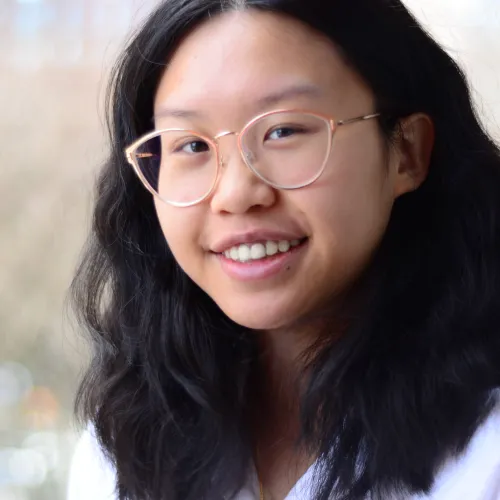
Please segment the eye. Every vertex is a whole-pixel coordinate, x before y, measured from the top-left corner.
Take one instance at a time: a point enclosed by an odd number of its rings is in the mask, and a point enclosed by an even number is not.
[[[175,148],[174,152],[181,152],[189,154],[203,153],[209,151],[210,149],[209,145],[205,142],[201,140],[190,140],[190,141],[182,143]]]
[[[279,126],[272,129],[266,133],[264,140],[274,140],[286,138],[296,134],[302,133],[304,131],[301,127],[293,126],[288,126],[282,125],[284,126]]]

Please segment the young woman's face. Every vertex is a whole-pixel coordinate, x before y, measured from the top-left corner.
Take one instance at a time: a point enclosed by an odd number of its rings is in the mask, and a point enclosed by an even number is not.
[[[277,190],[254,175],[240,155],[235,134],[218,139],[223,160],[220,178],[212,195],[199,204],[185,208],[169,206],[156,198],[156,209],[165,238],[180,266],[219,306],[234,321],[247,327],[266,330],[287,327],[318,314],[355,279],[365,267],[384,233],[395,197],[400,193],[395,156],[384,141],[375,119],[338,128],[335,134],[332,151],[322,175],[309,186],[293,190]],[[274,14],[253,12],[231,12],[212,19],[197,29],[180,44],[162,77],[155,100],[156,129],[175,127],[195,130],[211,138],[224,131],[238,132],[256,115],[277,109],[301,109],[319,113],[341,120],[375,113],[373,95],[368,87],[343,60],[331,42],[297,22]],[[272,254],[280,240],[282,251],[296,239],[302,243],[271,256],[238,262],[222,253],[228,249],[235,258],[260,257],[265,247]],[[194,112],[166,114],[166,108]],[[287,140],[280,132],[276,130],[271,138]],[[298,87],[315,90],[293,92]],[[233,248],[246,244],[249,250]]]

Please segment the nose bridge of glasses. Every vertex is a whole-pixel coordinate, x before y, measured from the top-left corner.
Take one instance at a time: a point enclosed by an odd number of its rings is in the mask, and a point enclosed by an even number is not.
[[[228,155],[224,155],[220,149],[220,144],[219,140],[224,137],[227,137],[233,135],[237,140],[237,148],[239,152],[239,147],[238,143],[239,139],[239,134],[238,132],[230,131],[224,131],[219,133],[214,137],[214,141],[215,141],[219,149],[220,161],[221,165],[225,163],[227,164],[229,157]],[[242,153],[240,150],[240,154]]]

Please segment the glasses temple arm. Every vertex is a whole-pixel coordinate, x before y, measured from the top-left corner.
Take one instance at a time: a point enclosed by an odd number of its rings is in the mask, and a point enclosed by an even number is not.
[[[337,122],[336,123],[337,126],[347,125],[353,123],[361,121],[364,121],[378,117],[382,114],[380,113],[375,113],[373,114],[367,115],[350,119],[345,120],[341,120]]]

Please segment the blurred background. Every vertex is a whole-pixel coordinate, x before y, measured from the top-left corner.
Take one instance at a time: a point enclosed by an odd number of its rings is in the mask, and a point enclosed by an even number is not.
[[[78,380],[87,361],[86,347],[64,313],[64,300],[90,221],[93,181],[106,150],[103,109],[103,97],[109,70],[124,39],[159,0],[0,0],[0,422],[0,500],[64,500],[68,467],[78,434],[72,415],[73,402]],[[495,138],[500,141],[500,0],[406,0],[407,4],[424,24],[462,65],[469,76],[480,115]]]

